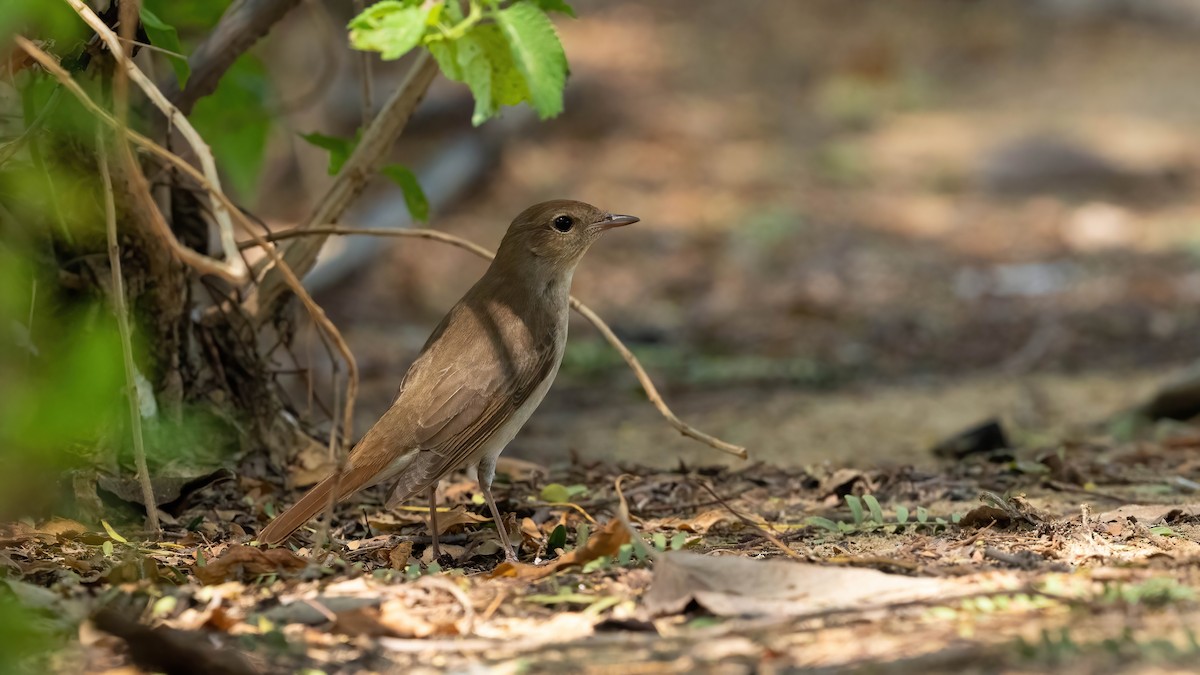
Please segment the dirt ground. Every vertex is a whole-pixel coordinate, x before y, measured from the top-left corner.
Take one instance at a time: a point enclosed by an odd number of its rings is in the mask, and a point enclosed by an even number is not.
[[[50,664],[64,672],[153,672],[164,657],[203,665],[207,672],[979,672],[1174,672],[1194,669],[1200,654],[1200,429],[1190,422],[1133,422],[1126,412],[1198,357],[1199,242],[1200,90],[1193,86],[1200,45],[1187,27],[1125,17],[1062,15],[1003,2],[745,2],[596,0],[576,3],[581,18],[558,24],[573,69],[564,117],[507,136],[493,171],[430,225],[494,246],[511,215],[540,198],[575,197],[644,219],[597,244],[576,276],[575,288],[638,353],[681,418],[751,450],[742,463],[677,435],[645,401],[632,376],[589,325],[574,323],[566,362],[550,396],[506,454],[501,505],[522,541],[522,566],[501,567],[494,526],[468,480],[443,482],[446,555],[432,561],[422,506],[385,513],[382,493],[370,491],[337,509],[329,553],[320,553],[320,526],[301,533],[293,550],[268,554],[241,546],[322,471],[322,449],[306,449],[286,468],[259,458],[169,507],[165,542],[149,543],[121,522],[110,533],[62,519],[0,527],[10,587],[51,626],[78,621],[104,600],[119,616],[92,619]],[[376,263],[318,299],[347,336],[364,374],[357,429],[376,420],[432,326],[484,267],[458,250],[408,240],[389,245]],[[935,456],[937,443],[988,419],[1002,425],[1011,448]],[[279,188],[262,195],[258,209],[271,222],[285,222],[304,196]],[[122,613],[156,630],[120,623]]]

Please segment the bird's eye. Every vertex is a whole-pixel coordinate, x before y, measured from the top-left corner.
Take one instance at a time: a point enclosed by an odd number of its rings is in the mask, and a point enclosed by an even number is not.
[[[574,220],[570,216],[564,215],[559,215],[553,221],[553,227],[560,232],[569,232],[572,228],[574,224]]]

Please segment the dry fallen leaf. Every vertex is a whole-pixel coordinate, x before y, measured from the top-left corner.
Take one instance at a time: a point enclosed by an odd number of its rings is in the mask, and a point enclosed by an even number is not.
[[[407,566],[412,553],[413,545],[412,541],[402,541],[389,551],[388,557],[389,563],[392,569],[399,570],[404,570]]]
[[[619,520],[614,518],[607,523],[603,529],[591,535],[583,547],[577,548],[544,565],[533,565],[522,563],[503,562],[494,569],[488,578],[511,577],[528,580],[536,580],[547,576],[559,570],[575,566],[581,566],[602,556],[616,555],[622,545],[630,541],[629,531]]]
[[[193,573],[205,586],[229,580],[244,580],[263,574],[294,572],[304,569],[308,563],[284,548],[258,549],[242,545],[231,546],[221,557],[210,560],[203,566],[197,565],[193,567]]]
[[[706,556],[676,550],[656,556],[651,586],[643,598],[643,606],[652,617],[681,612],[693,600],[714,614],[722,616],[793,616],[829,609],[856,609],[956,594],[956,586],[947,580],[890,575],[872,569],[831,567],[779,559],[758,560],[732,556]]]
[[[1200,516],[1200,504],[1160,505],[1153,504],[1149,505],[1129,504],[1108,512],[1101,514],[1098,519],[1100,523],[1124,522],[1129,518],[1146,525],[1151,525],[1156,523],[1173,521],[1181,517],[1191,517]]]
[[[482,516],[468,510],[464,507],[460,505],[447,512],[438,512],[437,517],[438,534],[445,534],[453,529],[466,524],[474,524],[491,521],[489,517]]]
[[[654,524],[659,527],[664,527],[699,534],[705,534],[715,525],[722,522],[739,520],[736,515],[725,509],[713,509],[691,517],[670,517],[662,519]],[[764,519],[756,514],[751,514],[747,516],[761,526],[766,524]]]

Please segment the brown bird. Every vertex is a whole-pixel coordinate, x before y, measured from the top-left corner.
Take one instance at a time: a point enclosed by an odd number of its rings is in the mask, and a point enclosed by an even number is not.
[[[440,479],[463,466],[472,468],[493,517],[508,560],[517,560],[490,490],[498,457],[544,398],[560,366],[567,335],[570,287],[575,268],[587,250],[608,229],[638,222],[638,217],[610,214],[583,202],[557,199],[532,206],[514,218],[488,270],[441,321],[406,374],[391,405],[350,453],[342,477],[329,476],[263,529],[258,540],[271,544],[280,543],[327,505],[336,486],[339,501],[368,486],[394,481],[387,504],[388,509],[423,493],[429,493],[434,556],[438,553],[433,494]]]

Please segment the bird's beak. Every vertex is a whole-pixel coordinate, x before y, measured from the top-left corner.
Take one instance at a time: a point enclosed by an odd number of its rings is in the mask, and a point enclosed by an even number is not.
[[[598,229],[603,230],[619,227],[639,222],[639,218],[635,216],[614,214],[607,214],[603,219],[595,224]]]

